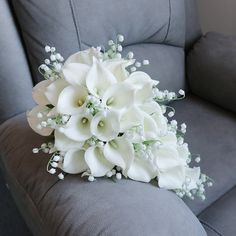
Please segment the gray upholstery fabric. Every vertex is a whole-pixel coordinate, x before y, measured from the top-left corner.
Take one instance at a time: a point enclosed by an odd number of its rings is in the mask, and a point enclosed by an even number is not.
[[[185,0],[185,10],[186,26],[185,43],[186,51],[188,51],[201,36],[202,34],[201,30],[200,25],[198,14],[197,1],[195,0]]]
[[[203,202],[199,200],[192,201],[187,199],[186,202],[196,215],[198,214],[204,209],[224,194],[236,184],[236,148],[235,144],[236,136],[236,115],[232,113],[228,112],[193,95],[180,102],[177,102],[173,104],[176,109],[176,119],[179,123],[184,122],[187,124],[186,140],[189,144],[190,151],[197,154],[197,153],[201,154],[201,160],[200,165],[203,172],[212,177],[215,182],[212,188],[207,188],[206,196],[208,198]]]
[[[31,97],[31,93],[32,85],[29,71],[28,66],[17,31],[14,23],[13,18],[10,12],[8,4],[6,0],[0,0],[0,25],[1,23],[0,32],[0,123],[1,123],[8,118],[14,115],[24,111],[33,105]]]
[[[221,234],[221,235],[228,236],[236,235],[236,228],[235,224],[236,220],[236,206],[235,202],[236,196],[236,187],[232,188],[232,189],[219,199],[213,204],[200,214],[199,218],[204,222],[208,222],[215,230],[217,232]]]
[[[200,39],[195,45],[193,49],[190,53],[188,57],[187,64],[187,71],[189,80],[189,84],[192,92],[206,99],[223,107],[231,110],[236,112],[236,98],[235,94],[236,88],[236,67],[235,69],[236,61],[236,37],[230,37],[226,36],[216,33],[208,33]]]
[[[65,58],[79,50],[84,49],[90,46],[106,45],[108,39],[114,38],[119,32],[125,36],[125,46],[129,46],[135,53],[141,51],[138,49],[143,47],[143,43],[153,45],[142,50],[142,57],[147,58],[151,55],[156,44],[166,44],[171,45],[170,50],[162,50],[158,51],[158,46],[155,50],[158,55],[158,66],[153,56],[152,64],[146,69],[153,72],[157,67],[161,76],[163,73],[163,78],[160,76],[159,79],[168,82],[163,82],[163,86],[167,86],[171,89],[175,90],[185,86],[184,69],[184,53],[178,48],[175,53],[172,46],[184,47],[185,37],[185,20],[184,22],[185,9],[184,0],[149,0],[148,5],[146,0],[132,0],[128,1],[124,0],[119,1],[113,0],[91,1],[93,0],[72,0],[68,1],[60,0],[42,1],[34,0],[27,1],[21,0],[12,0],[13,5],[21,28],[23,32],[23,38],[26,43],[28,53],[35,81],[39,81],[41,77],[37,71],[38,66],[40,65],[45,57],[44,46],[46,44],[54,45],[62,54]],[[171,68],[174,67],[171,73],[166,63],[166,58],[170,59]],[[166,64],[166,67],[159,66]],[[178,64],[174,65],[176,61]]]
[[[127,180],[122,180],[116,183],[110,180],[100,179],[94,184],[82,179],[77,175],[71,176],[66,176],[65,181],[58,181],[56,177],[50,175],[45,171],[45,167],[48,157],[40,154],[33,156],[31,150],[33,146],[38,145],[42,142],[42,138],[31,131],[26,122],[24,113],[11,119],[4,123],[0,128],[1,135],[0,140],[1,145],[0,152],[5,170],[10,176],[10,180],[17,180],[15,188],[20,186],[24,191],[25,195],[20,195],[18,190],[15,193],[15,197],[25,203],[24,214],[33,216],[31,222],[37,222],[37,225],[30,228],[42,230],[41,235],[54,235],[60,236],[69,235],[124,235],[135,236],[154,235],[167,236],[165,235],[182,236],[195,235],[197,236],[206,235],[201,225],[196,218],[183,202],[175,194],[168,191],[158,189],[156,186]]]

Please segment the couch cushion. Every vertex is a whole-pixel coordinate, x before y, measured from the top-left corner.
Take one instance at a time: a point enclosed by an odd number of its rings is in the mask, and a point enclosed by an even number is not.
[[[103,179],[97,180],[94,184],[82,179],[77,175],[66,176],[65,181],[60,181],[54,176],[48,174],[45,169],[48,156],[41,154],[33,155],[31,149],[42,142],[43,138],[33,133],[28,126],[25,117],[25,113],[4,123],[0,128],[0,152],[4,168],[11,182],[15,182],[17,186],[11,185],[16,189],[18,185],[24,190],[26,194],[19,194],[19,191],[15,191],[15,197],[21,198],[21,202],[25,202],[26,207],[21,211],[26,211],[25,215],[29,215],[29,210],[33,216],[35,224],[41,224],[41,227],[37,225],[31,228],[37,228],[44,229],[50,236],[55,235],[59,236],[70,235],[135,235],[158,235],[162,236],[171,235],[182,236],[195,235],[197,236],[206,235],[202,227],[197,219],[183,202],[174,193],[159,189],[155,186],[151,184],[146,184],[128,180],[122,180],[116,183],[109,180]]]
[[[236,37],[232,35],[232,37],[217,33],[209,32],[198,41],[190,52],[187,59],[187,72],[189,83],[190,88],[193,93],[207,100],[223,107],[232,111],[236,112],[236,98],[235,94],[236,88]]]
[[[236,235],[236,228],[235,224],[236,220],[236,200],[235,202],[236,196],[236,187],[234,187],[228,192],[215,202],[209,207],[202,212],[199,216],[199,217],[203,223],[210,225],[214,230],[215,228],[215,232],[218,232],[217,236],[221,235],[228,236]]]
[[[163,44],[175,46],[183,48],[185,40],[185,9],[184,0],[149,0],[147,5],[146,0],[132,0],[128,1],[124,0],[104,0],[100,1],[86,0],[72,0],[68,1],[60,0],[40,0],[42,1],[34,0],[29,1],[19,0],[12,0],[13,5],[21,28],[23,33],[23,37],[27,47],[29,58],[34,76],[35,82],[41,81],[41,77],[37,70],[38,66],[42,63],[46,55],[43,48],[47,44],[54,45],[57,49],[66,58],[71,54],[91,46],[98,46],[102,44],[106,46],[108,39],[114,39],[119,32],[125,36],[125,46],[137,45],[132,49],[135,53],[143,46],[139,44]],[[178,88],[183,87],[184,81],[184,65],[177,62],[185,60],[183,51],[180,57],[173,57],[172,62],[175,61],[179,68],[180,73],[175,76],[169,75],[170,68],[160,66],[153,60],[147,70],[159,72],[168,75],[168,87],[175,90],[178,83]],[[168,49],[158,51],[158,46],[155,53],[159,55],[159,64],[166,63],[166,54],[171,56],[172,48]],[[149,59],[148,56],[152,54],[153,47],[152,46],[142,51],[142,58]],[[160,77],[161,81],[167,78]]]
[[[26,59],[19,35],[12,16],[10,10],[7,0],[0,0],[0,20],[1,24],[0,31],[0,124],[5,120],[15,115],[20,113],[33,106],[33,102],[31,98],[31,92],[32,84],[31,77]]]
[[[186,122],[188,127],[186,137],[187,142],[189,142],[189,148],[192,153],[200,153],[202,161],[200,163],[203,172],[213,178],[215,182],[212,188],[207,188],[206,196],[208,198],[203,202],[199,200],[192,201],[186,200],[186,202],[190,207],[194,213],[199,214],[204,209],[224,194],[236,184],[236,148],[235,144],[236,136],[236,114],[228,112],[197,97],[192,95],[180,102],[177,102],[173,104],[176,109],[176,119],[180,122]]]

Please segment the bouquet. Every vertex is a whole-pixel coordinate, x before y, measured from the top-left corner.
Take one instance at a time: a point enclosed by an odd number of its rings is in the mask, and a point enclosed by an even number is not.
[[[200,171],[200,167],[189,167],[190,161],[200,162],[200,156],[191,154],[187,143],[183,141],[186,130],[185,122],[179,126],[176,120],[172,120],[175,110],[167,104],[185,97],[185,91],[181,90],[177,93],[166,90],[162,91],[158,89],[158,81],[152,80],[148,74],[139,69],[149,64],[149,60],[135,61],[133,52],[129,52],[124,58],[121,54],[124,37],[118,34],[115,41],[109,39],[107,51],[104,47],[91,48],[73,54],[63,63],[64,59],[54,47],[46,46],[45,50],[51,56],[38,68],[44,79],[33,88],[33,98],[38,105],[27,113],[28,123],[33,130],[43,136],[48,136],[48,140],[39,147],[33,149],[33,153],[43,152],[51,154],[46,170],[51,174],[57,173],[59,179],[64,179],[65,173],[72,174],[80,174],[92,182],[99,177],[105,177],[119,180],[123,177],[142,182],[148,182],[155,180],[158,187],[172,190],[180,197],[186,196],[194,200],[194,194],[205,200],[205,185],[212,186],[212,180]]]

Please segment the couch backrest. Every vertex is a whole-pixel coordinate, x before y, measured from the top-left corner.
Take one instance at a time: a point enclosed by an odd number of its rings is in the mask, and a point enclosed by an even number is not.
[[[0,123],[1,123],[8,118],[14,115],[24,111],[29,108],[33,106],[33,102],[31,96],[32,81],[28,65],[22,45],[21,41],[18,34],[17,29],[13,20],[10,9],[6,0],[1,0],[0,3]]]
[[[44,52],[44,46],[47,44],[55,46],[60,53],[66,58],[71,54],[91,46],[105,45],[108,39],[113,39],[119,33],[125,35],[124,52],[133,51],[137,60],[149,59],[150,65],[144,69],[155,79],[160,80],[160,87],[175,91],[181,88],[186,88],[185,79],[185,53],[184,49],[186,44],[190,45],[200,33],[196,18],[194,0],[118,0],[101,0],[97,1],[91,0],[27,0],[11,0],[12,10],[16,16],[16,20],[22,34],[22,40],[25,46],[32,74],[34,84],[42,79],[37,70],[38,67],[46,56]],[[8,79],[12,81],[16,89],[17,84],[12,77]],[[28,67],[21,70],[28,73]],[[24,55],[22,52],[20,56]]]

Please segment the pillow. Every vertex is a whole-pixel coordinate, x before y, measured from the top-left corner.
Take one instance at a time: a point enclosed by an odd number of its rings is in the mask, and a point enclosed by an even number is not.
[[[187,58],[187,75],[190,88],[191,92],[203,98],[221,106],[236,112],[236,37],[231,36],[227,36],[217,33],[210,32],[204,36],[195,44],[193,48],[190,52]]]

